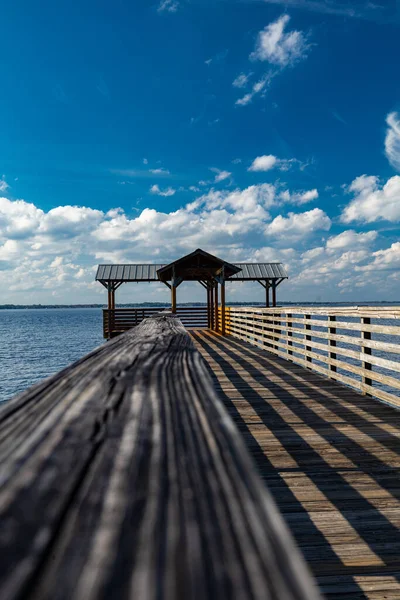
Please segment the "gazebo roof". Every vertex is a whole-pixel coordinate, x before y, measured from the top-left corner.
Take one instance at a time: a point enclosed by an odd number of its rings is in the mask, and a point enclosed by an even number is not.
[[[202,281],[212,279],[224,273],[224,277],[228,278],[233,275],[238,273],[241,269],[234,265],[206,252],[201,249],[196,249],[195,251],[181,258],[176,260],[169,264],[158,269],[157,274],[159,280],[164,282],[179,278],[185,281]]]
[[[95,279],[100,282],[106,284],[110,282],[118,282],[122,283],[133,282],[159,282],[158,271],[170,265],[160,263],[158,264],[99,264]],[[282,263],[276,262],[262,263],[235,263],[233,266],[237,268],[236,272],[229,276],[225,275],[226,281],[253,281],[287,279],[288,275]]]

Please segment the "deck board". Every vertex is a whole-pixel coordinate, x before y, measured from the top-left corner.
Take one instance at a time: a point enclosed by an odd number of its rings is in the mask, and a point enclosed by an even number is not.
[[[232,337],[223,337],[208,330],[191,330],[196,345],[208,364],[218,393],[243,436],[261,475],[274,497],[301,550],[326,597],[330,599],[367,599],[400,598],[400,411],[256,347]]]

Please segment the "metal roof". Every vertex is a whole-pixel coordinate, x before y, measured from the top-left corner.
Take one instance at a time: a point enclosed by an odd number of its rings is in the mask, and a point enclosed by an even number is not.
[[[168,265],[164,264],[123,264],[121,265],[99,265],[96,274],[96,281],[100,281],[105,282],[109,281],[128,282],[146,282],[159,281],[157,274],[157,270]],[[282,263],[235,263],[235,266],[242,270],[232,276],[227,280],[248,280],[288,278],[288,275]]]
[[[166,266],[159,269],[157,273],[159,280],[164,281],[171,281],[173,276],[181,277],[186,281],[192,280],[196,281],[207,280],[217,275],[224,269],[226,279],[240,271],[240,268],[199,248],[193,252],[178,259]]]
[[[248,280],[269,279],[288,278],[288,275],[282,263],[235,263],[235,266],[241,268],[241,271],[231,276],[228,280]]]
[[[101,281],[122,281],[126,282],[149,281],[159,281],[157,275],[157,270],[165,266],[165,264],[123,264],[121,265],[99,265],[96,276],[96,280]]]

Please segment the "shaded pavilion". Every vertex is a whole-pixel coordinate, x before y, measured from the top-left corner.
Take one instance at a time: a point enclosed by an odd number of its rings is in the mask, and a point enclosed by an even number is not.
[[[108,310],[115,310],[115,292],[123,283],[134,282],[163,282],[171,291],[171,309],[175,314],[177,305],[177,289],[183,281],[197,281],[207,290],[207,308],[210,318],[217,313],[220,301],[222,333],[225,329],[225,305],[226,301],[225,286],[226,281],[257,281],[266,289],[266,307],[276,306],[276,292],[277,288],[283,280],[288,278],[286,271],[281,263],[240,263],[232,264],[200,249],[199,249],[168,264],[136,264],[114,265],[99,265],[97,270],[96,279],[108,290]]]

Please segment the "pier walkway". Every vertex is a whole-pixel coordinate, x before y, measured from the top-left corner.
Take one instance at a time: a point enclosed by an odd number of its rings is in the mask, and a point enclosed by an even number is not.
[[[272,495],[326,598],[352,600],[366,598],[375,600],[400,598],[400,411],[328,378],[232,336],[224,337],[213,331],[197,329],[190,332],[196,347],[206,361],[217,392],[242,435],[262,477]]]

